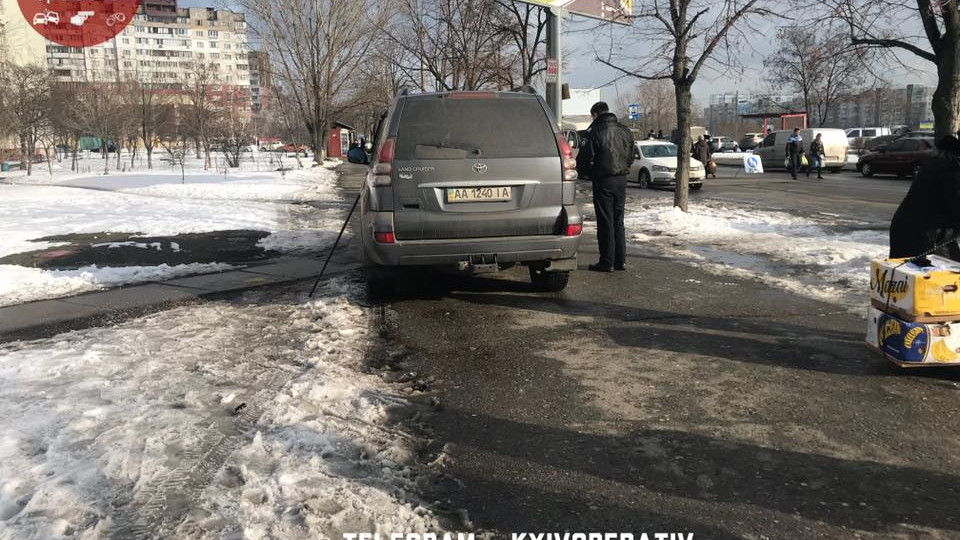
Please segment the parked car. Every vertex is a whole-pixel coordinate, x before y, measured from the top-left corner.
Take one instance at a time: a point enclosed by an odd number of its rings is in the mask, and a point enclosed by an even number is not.
[[[271,141],[267,142],[261,142],[259,147],[259,151],[263,152],[268,151],[276,151],[284,146],[283,142],[277,141]]]
[[[916,178],[924,160],[936,154],[936,151],[933,138],[919,137],[904,137],[879,147],[875,151],[860,157],[857,164],[857,169],[864,177],[870,177],[876,174],[894,174],[901,177],[910,176]]]
[[[571,271],[577,268],[576,255],[584,222],[576,202],[576,164],[566,138],[556,131],[553,116],[543,98],[531,93],[457,91],[397,96],[378,127],[377,148],[361,193],[360,230],[362,257],[372,294],[388,292],[399,267],[422,266],[447,267],[470,273],[492,272],[518,264],[527,266],[534,287],[545,292],[565,289]]]
[[[861,150],[863,154],[876,151],[877,148],[884,146],[897,139],[902,135],[890,134],[892,135],[885,135],[876,137],[865,142]]]
[[[282,152],[290,154],[297,153],[307,157],[307,148],[303,145],[298,145],[291,143],[287,143],[289,144],[285,144],[276,150]]]
[[[729,137],[723,136],[716,136],[710,138],[711,150],[713,152],[736,152],[740,150],[738,143]]]
[[[848,146],[845,132],[840,129],[824,128],[802,129],[800,133],[803,139],[803,145],[805,150],[809,149],[810,144],[818,133],[821,135],[825,153],[823,167],[832,172],[838,172],[847,164]],[[754,150],[754,154],[760,156],[764,169],[785,168],[787,139],[792,134],[792,130],[778,130],[767,135],[759,146]]]
[[[738,143],[738,145],[741,151],[746,151],[755,149],[763,140],[765,134],[757,132],[759,133],[746,133]]]
[[[637,181],[641,188],[660,187],[676,187],[675,175],[677,164],[677,145],[666,141],[653,140],[635,142],[635,160],[631,168],[631,173],[628,179]],[[698,160],[691,158],[689,186],[691,190],[698,190],[702,188],[705,172],[704,165]]]

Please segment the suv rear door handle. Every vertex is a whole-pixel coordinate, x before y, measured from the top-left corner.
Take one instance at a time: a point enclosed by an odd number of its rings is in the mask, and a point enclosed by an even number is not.
[[[420,201],[417,199],[405,199],[401,198],[400,203],[401,201],[401,206],[405,209],[409,209],[414,210],[420,208]]]

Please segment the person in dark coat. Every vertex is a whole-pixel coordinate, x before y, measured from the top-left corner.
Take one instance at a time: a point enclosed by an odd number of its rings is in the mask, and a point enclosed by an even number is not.
[[[703,165],[706,172],[709,172],[709,165],[712,155],[710,144],[708,140],[703,136],[701,134],[693,147],[692,157],[700,161]]]
[[[960,233],[960,142],[955,136],[945,136],[937,144],[939,153],[922,164],[920,172],[892,219],[890,229],[890,258],[909,258],[929,253],[960,261],[960,246],[957,242],[957,237]]]
[[[811,142],[808,154],[809,163],[805,177],[809,178],[814,167],[816,167],[817,177],[819,179],[823,179],[822,174],[822,166],[825,155],[825,150],[821,134],[817,133],[814,140]]]
[[[655,137],[659,140],[663,140],[664,139],[664,135],[662,130],[658,130],[657,137]]]
[[[616,270],[625,270],[625,239],[624,214],[627,180],[634,157],[634,144],[632,132],[618,120],[605,102],[598,102],[591,107],[592,122],[586,133],[586,143],[581,147],[576,159],[578,174],[582,177],[589,178],[593,185],[593,200],[595,209],[600,258],[598,263],[589,265],[590,271],[609,272]]]
[[[792,178],[796,180],[801,167],[801,157],[803,153],[803,140],[799,128],[794,128],[793,132],[788,139],[786,144],[785,151],[787,157]]]

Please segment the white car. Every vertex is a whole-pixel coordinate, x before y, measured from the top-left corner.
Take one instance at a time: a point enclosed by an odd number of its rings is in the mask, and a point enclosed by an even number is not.
[[[642,189],[656,186],[675,187],[675,175],[677,164],[677,146],[670,142],[658,140],[635,141],[635,159],[631,169],[630,179],[636,179]],[[705,172],[704,165],[698,160],[690,158],[690,178],[689,185],[691,190],[698,190],[702,188]]]

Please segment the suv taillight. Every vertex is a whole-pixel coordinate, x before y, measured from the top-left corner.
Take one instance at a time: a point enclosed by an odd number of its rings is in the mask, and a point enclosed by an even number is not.
[[[576,181],[578,177],[576,169],[576,161],[572,155],[572,151],[566,139],[563,134],[557,132],[556,137],[557,142],[560,152],[562,161],[563,177],[563,181]]]
[[[377,162],[373,169],[373,186],[386,186],[391,184],[392,180],[392,162],[394,157],[395,139],[389,138],[384,141],[379,151]]]

